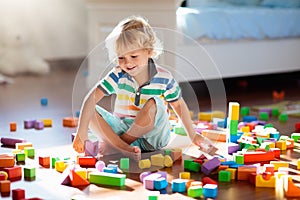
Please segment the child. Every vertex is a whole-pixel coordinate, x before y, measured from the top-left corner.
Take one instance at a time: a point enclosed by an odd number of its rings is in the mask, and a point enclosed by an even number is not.
[[[150,26],[144,18],[134,16],[123,20],[119,23],[106,40],[106,46],[109,52],[109,56],[111,60],[117,60],[118,65],[111,70],[99,83],[97,87],[92,89],[85,99],[82,108],[77,133],[73,143],[73,148],[78,152],[84,152],[84,142],[88,137],[88,128],[103,140],[100,144],[100,153],[104,155],[112,153],[117,150],[130,157],[136,160],[140,160],[142,151],[153,151],[158,150],[166,146],[170,139],[170,126],[166,103],[170,105],[184,126],[192,142],[200,147],[200,149],[212,154],[217,150],[208,139],[199,134],[195,133],[190,115],[189,110],[185,102],[181,97],[181,91],[179,85],[172,76],[171,73],[154,63],[153,58],[155,58],[160,54],[161,44]],[[105,96],[116,93],[116,97],[113,115],[96,104]]]

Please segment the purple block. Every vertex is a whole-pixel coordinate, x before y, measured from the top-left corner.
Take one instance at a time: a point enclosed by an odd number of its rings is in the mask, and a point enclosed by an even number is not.
[[[21,138],[6,138],[2,137],[1,139],[1,143],[5,146],[11,146],[15,147],[15,144],[18,143],[23,143],[27,141]]]
[[[202,172],[207,175],[208,175],[213,171],[221,164],[220,160],[216,157],[214,157],[214,158],[208,161],[202,165]]]
[[[104,167],[105,169],[105,165],[104,161],[99,160],[99,161],[96,162],[95,167],[99,172],[103,172]]]
[[[239,151],[240,147],[240,145],[235,143],[229,143],[228,146],[228,154],[231,154],[236,152]]]
[[[96,141],[86,140],[85,143],[85,154],[88,155],[93,156],[97,156],[97,155],[99,151],[99,143],[96,139]]]
[[[270,117],[272,113],[272,109],[270,108],[260,108],[259,110],[259,114],[261,112],[267,112],[269,116]]]
[[[141,182],[143,182],[144,178],[153,173],[149,171],[145,172],[142,172],[139,177]]]
[[[43,121],[36,121],[35,123],[35,127],[34,125],[35,129],[40,130],[44,129],[44,125]]]
[[[155,174],[160,174],[160,176],[165,178],[166,180],[167,178],[167,172],[163,171],[159,171],[154,173]]]
[[[35,126],[36,120],[24,120],[24,128],[27,129],[35,128]]]

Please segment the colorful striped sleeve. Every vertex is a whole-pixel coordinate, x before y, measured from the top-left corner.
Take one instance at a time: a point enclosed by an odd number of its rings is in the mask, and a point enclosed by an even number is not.
[[[168,102],[172,102],[178,100],[181,96],[181,88],[180,88],[178,83],[177,82],[174,78],[171,78],[167,85],[166,84],[166,89],[164,93],[165,100]]]
[[[118,67],[114,67],[104,78],[100,80],[98,86],[96,87],[103,91],[106,95],[110,95],[115,93],[118,86],[118,82],[120,77],[123,75],[122,70]]]

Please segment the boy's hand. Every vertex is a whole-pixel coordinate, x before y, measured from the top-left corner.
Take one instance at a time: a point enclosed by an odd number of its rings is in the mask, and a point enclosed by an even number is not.
[[[197,133],[196,132],[194,139],[193,138],[193,143],[197,145],[198,147],[199,145],[199,150],[200,150],[207,153],[211,155],[215,155],[217,150],[218,150],[209,139]]]
[[[73,148],[76,152],[81,153],[83,153],[85,150],[84,143],[85,139],[81,138],[79,133],[77,132],[73,142]]]

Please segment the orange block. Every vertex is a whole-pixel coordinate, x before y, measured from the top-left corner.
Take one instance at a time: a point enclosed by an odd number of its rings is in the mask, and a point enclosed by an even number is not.
[[[12,166],[14,167],[4,168],[5,173],[6,171],[8,175],[8,179],[12,181],[20,180],[22,177],[22,167],[18,166]]]
[[[284,188],[285,196],[288,197],[295,198],[300,197],[300,188],[297,187],[293,182],[291,177],[286,176],[285,178],[284,176]]]
[[[17,127],[17,123],[15,122],[10,122],[10,130],[11,132],[16,131]]]
[[[249,179],[249,175],[252,173],[256,173],[257,171],[257,167],[255,166],[249,166],[246,165],[238,167],[237,174],[237,179],[240,180],[247,180]]]
[[[4,180],[0,181],[0,189],[1,193],[10,193],[11,187],[11,182],[8,180]]]
[[[11,167],[13,167],[15,163],[15,159],[14,156],[6,154],[0,154],[0,168]]]
[[[90,156],[86,156],[84,157],[78,157],[78,164],[81,166],[91,166],[95,167],[95,165],[97,161],[98,160],[94,157]]]
[[[203,130],[202,133],[203,136],[215,141],[224,142],[226,142],[226,133],[225,131],[215,130]]]
[[[70,173],[69,177],[70,175],[71,184],[73,187],[76,186],[84,186],[89,185],[89,182],[85,179],[83,178],[79,175],[73,170],[72,169]]]
[[[66,127],[77,127],[78,125],[78,118],[74,117],[76,118],[72,117],[67,117],[63,118],[63,126]]]
[[[16,143],[15,145],[16,149],[24,150],[25,147],[32,147],[33,146],[32,143],[28,142],[23,142],[25,143]]]
[[[253,163],[269,161],[274,160],[275,156],[273,152],[271,151],[267,152],[248,152],[244,153],[244,161],[245,165],[247,163]]]
[[[294,140],[292,139],[287,139],[286,142],[286,148],[289,149],[293,149],[294,147]]]
[[[46,168],[50,168],[50,156],[39,156],[39,163],[42,167]]]

